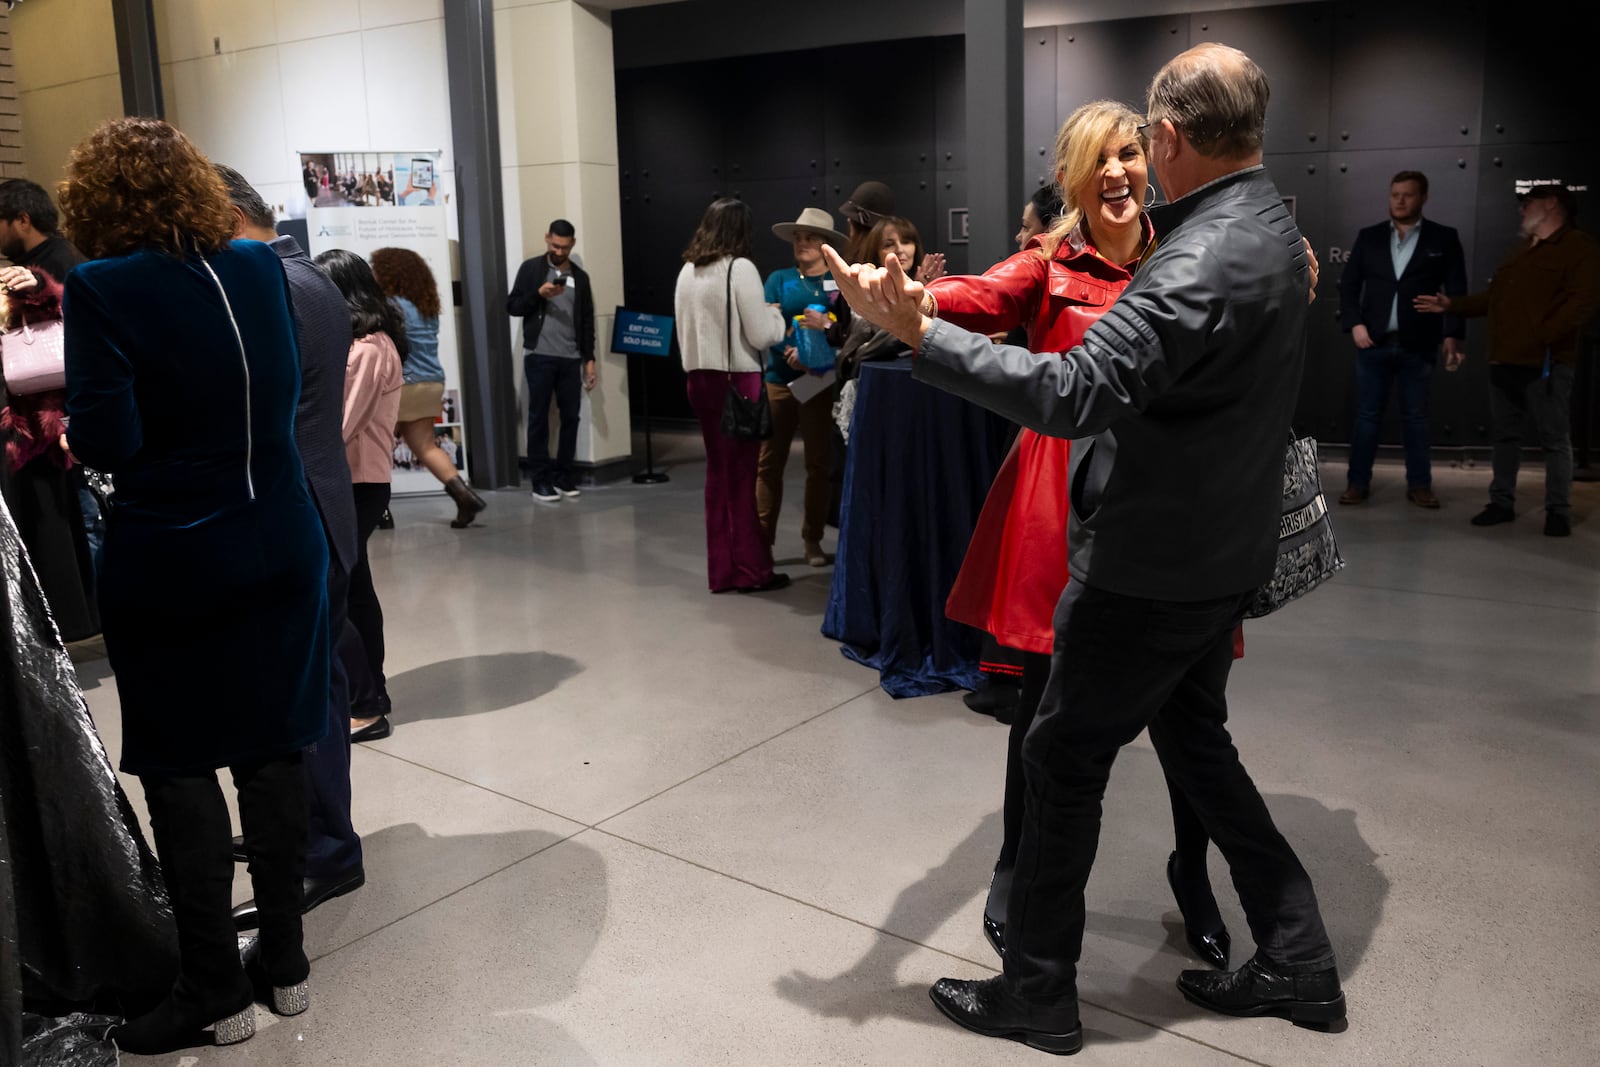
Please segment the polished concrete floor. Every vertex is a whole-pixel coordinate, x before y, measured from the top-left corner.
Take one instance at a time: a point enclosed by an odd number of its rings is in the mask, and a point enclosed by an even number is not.
[[[557,507],[498,492],[480,527],[451,531],[444,497],[396,502],[397,530],[374,536],[377,580],[386,610],[396,735],[354,754],[355,819],[366,840],[367,887],[308,918],[314,1006],[293,1020],[259,1012],[260,1033],[243,1046],[126,1063],[315,1065],[936,1064],[1044,1063],[1042,1053],[957,1030],[930,1005],[925,988],[940,975],[984,976],[997,965],[979,932],[983,892],[997,846],[1005,729],[966,710],[956,694],[896,703],[817,632],[830,574],[799,564],[798,515],[786,512],[779,549],[796,584],[778,595],[710,597],[705,588],[697,443],[666,440],[670,485],[600,487]],[[1513,525],[1478,531],[1466,523],[1485,498],[1486,470],[1439,470],[1440,513],[1406,505],[1398,469],[1385,469],[1370,505],[1335,512],[1350,568],[1325,590],[1248,629],[1248,653],[1232,675],[1233,728],[1247,764],[1315,879],[1345,978],[1351,1020],[1339,1034],[1212,1016],[1188,1006],[1172,982],[1190,960],[1162,873],[1171,835],[1158,765],[1143,739],[1120,758],[1111,783],[1081,968],[1086,1064],[1594,1064],[1600,1046],[1600,491],[1580,486],[1574,537],[1544,539],[1535,506]],[[116,753],[116,693],[103,661],[81,667],[89,702]],[[1241,961],[1252,949],[1227,874],[1213,853],[1212,874]]]

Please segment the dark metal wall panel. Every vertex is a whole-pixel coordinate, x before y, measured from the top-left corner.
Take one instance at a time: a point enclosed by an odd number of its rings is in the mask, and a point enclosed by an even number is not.
[[[937,170],[965,170],[968,165],[967,147],[966,90],[966,55],[960,38],[941,38],[933,41],[932,84],[926,86],[933,99],[935,130],[934,163]],[[918,81],[917,74],[923,67],[914,66],[905,70],[902,75]]]
[[[1147,88],[1154,73],[1167,61],[1190,46],[1190,15],[1172,15],[1063,26],[1057,29],[1057,116],[1062,122],[1078,107],[1095,99],[1119,100],[1143,112]]]
[[[965,172],[954,172],[939,175],[933,203],[929,208],[929,223],[917,222],[929,251],[941,251],[947,256],[947,270],[953,274],[980,273],[989,265],[973,262],[969,254],[969,244],[949,244],[949,222],[951,209],[965,209],[970,204]]]
[[[1431,0],[1398,4],[1392,0],[1340,0],[1335,9],[1330,120],[1338,148],[1354,150],[1422,146],[1465,146],[1480,141],[1485,43],[1485,4],[1480,0]]]
[[[725,89],[708,66],[694,65],[668,68],[648,68],[617,73],[619,102],[626,100],[627,126],[629,140],[621,152],[623,163],[640,181],[675,182],[713,178],[713,168],[721,166],[723,154],[722,118],[725,114]]]
[[[1057,28],[1049,28],[1025,30],[1023,49],[1023,131],[1024,163],[1017,207],[1019,217],[1022,205],[1040,185],[1054,181],[1054,144],[1061,123],[1057,113]]]
[[[1483,140],[1485,144],[1566,141],[1594,137],[1596,121],[1592,113],[1595,72],[1595,42],[1600,29],[1600,8],[1581,0],[1570,5],[1573,11],[1587,8],[1586,16],[1563,26],[1545,17],[1530,17],[1532,10],[1517,4],[1492,5],[1488,10],[1486,40],[1492,43],[1483,54]]]
[[[825,174],[825,91],[822,85],[823,52],[811,51],[789,55],[751,57],[718,63],[718,80],[725,85],[718,102],[726,182],[808,176],[820,180]]]
[[[873,48],[854,47],[829,51],[824,57],[824,84],[830,87],[822,101],[826,137],[829,174],[904,172],[931,165],[935,142],[935,109],[928,103],[929,85],[913,73],[927,68],[928,42],[892,42]],[[908,76],[889,80],[881,72],[905,70]],[[862,91],[870,87],[870,104],[863,106]],[[774,121],[774,135],[782,136],[783,122]]]
[[[1311,151],[1330,147],[1328,135],[1332,60],[1333,3],[1195,13],[1189,18],[1192,43],[1217,42],[1238,48],[1248,54],[1266,73],[1271,90],[1267,119],[1267,150],[1274,153]]]

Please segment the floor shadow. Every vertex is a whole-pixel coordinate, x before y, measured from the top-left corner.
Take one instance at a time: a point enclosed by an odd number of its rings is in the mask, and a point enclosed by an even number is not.
[[[796,971],[775,981],[775,991],[785,999],[820,1016],[847,1019],[858,1025],[874,1018],[893,1017],[933,1025],[948,1025],[929,1001],[925,982],[903,983],[898,979],[901,963],[930,940],[939,929],[986,888],[983,878],[974,878],[974,872],[991,870],[1001,834],[1001,813],[997,811],[987,817],[936,867],[900,892],[888,916],[877,926],[894,934],[879,934],[867,954],[844,972],[828,978]]]
[[[517,706],[542,697],[582,671],[583,665],[569,657],[543,652],[515,652],[462,657],[426,665],[387,678],[388,690],[394,708],[389,717],[396,725],[418,721],[455,718]]]
[[[454,996],[473,998],[472,1011],[455,1021],[464,1027],[476,1014],[503,1036],[514,1031],[516,1045],[528,1052],[527,1062],[592,1065],[598,1062],[562,1024],[540,1013],[541,1008],[568,1000],[578,989],[584,968],[599,942],[609,907],[606,863],[599,851],[561,835],[536,829],[482,834],[432,834],[416,823],[401,823],[362,836],[367,886],[323,905],[306,918],[307,951],[312,958],[313,981],[356,942],[381,934],[362,934],[361,912],[371,906],[373,890],[415,881],[421,872],[492,871],[561,845],[561,859],[540,873],[549,878],[549,893],[539,900],[528,899],[527,878],[495,875],[465,890],[478,898],[471,925],[492,925],[501,934],[489,940],[459,929],[459,922],[416,921],[404,946],[384,951],[397,954],[388,964],[421,976],[431,966],[458,966],[469,944],[473,953],[470,970],[455,980],[466,987]],[[386,987],[383,1011],[420,1014],[439,1011],[438,994],[426,981],[399,980]],[[369,993],[329,981],[318,992],[324,1006],[343,996],[356,1002]],[[357,1062],[355,1048],[334,1036],[338,1049],[325,1049],[329,1062]],[[455,883],[428,892],[443,899],[458,887]],[[537,959],[529,956],[529,945],[537,943]]]
[[[1265,800],[1280,831],[1296,851],[1312,879],[1342,980],[1347,984],[1360,967],[1379,926],[1391,883],[1375,862],[1379,858],[1360,833],[1354,810],[1329,808],[1313,798],[1290,794],[1265,794]],[[1124,990],[1096,997],[1101,1006],[1163,1026],[1184,1019],[1212,1015],[1185,1000],[1173,986],[1180,970],[1202,966],[1187,948],[1183,923],[1174,903],[1160,916],[1143,917],[1092,912],[1088,920],[1089,930],[1132,943],[1165,942],[1131,975]],[[1254,945],[1223,859],[1213,850],[1210,860],[1212,879],[1223,916],[1233,938],[1231,964],[1238,967],[1254,953]]]

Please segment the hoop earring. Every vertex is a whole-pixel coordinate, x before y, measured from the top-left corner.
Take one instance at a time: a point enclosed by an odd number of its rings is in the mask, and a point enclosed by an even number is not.
[[[1148,209],[1154,206],[1156,201],[1156,194],[1152,185],[1147,184],[1144,202],[1144,207]]]

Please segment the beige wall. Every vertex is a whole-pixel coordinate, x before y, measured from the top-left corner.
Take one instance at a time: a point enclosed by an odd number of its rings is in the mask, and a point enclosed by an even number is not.
[[[523,259],[544,254],[543,234],[551,219],[566,217],[577,229],[576,255],[593,280],[600,384],[585,400],[578,449],[579,461],[601,463],[629,456],[631,449],[626,358],[607,354],[614,308],[622,302],[621,232],[615,96],[610,15],[569,0],[496,0],[496,63],[509,269],[513,276]],[[512,353],[521,379],[520,334],[514,334]]]
[[[102,121],[122,114],[122,97],[111,3],[94,0],[29,0],[10,12],[11,52],[21,118],[22,162],[26,176],[52,190],[63,174],[67,152]]]

